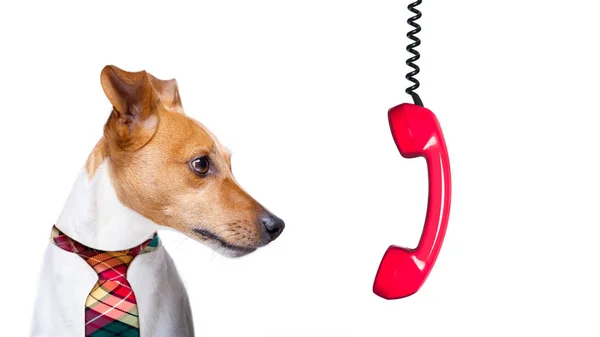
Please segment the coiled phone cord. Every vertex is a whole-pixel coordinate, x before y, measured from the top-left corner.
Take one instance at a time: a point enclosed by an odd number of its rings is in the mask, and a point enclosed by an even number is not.
[[[421,44],[421,40],[415,35],[421,31],[421,26],[416,21],[422,17],[422,14],[416,7],[422,3],[422,0],[418,0],[408,5],[408,10],[415,14],[407,20],[407,24],[415,28],[407,33],[407,37],[414,42],[407,46],[406,50],[414,55],[406,60],[406,64],[413,69],[411,72],[407,73],[406,78],[414,84],[406,89],[406,93],[410,95],[416,105],[423,107],[423,102],[415,90],[419,88],[420,82],[414,77],[420,72],[420,68],[414,63],[420,59],[420,53],[415,48]]]

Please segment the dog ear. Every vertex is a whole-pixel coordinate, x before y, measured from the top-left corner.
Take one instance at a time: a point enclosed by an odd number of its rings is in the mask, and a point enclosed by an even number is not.
[[[160,99],[156,94],[151,83],[151,80],[146,71],[128,72],[108,64],[101,72],[101,82],[104,92],[113,106],[113,110],[104,128],[105,137],[109,140],[109,144],[116,145],[123,150],[137,150],[147,143],[155,133],[158,122],[158,118],[155,105],[160,104]]]
[[[167,80],[163,80],[159,79],[152,75],[153,74],[148,73],[148,75],[154,88],[160,96],[161,101],[163,105],[166,109],[178,112],[184,114],[183,109],[179,93],[177,81],[174,79]]]

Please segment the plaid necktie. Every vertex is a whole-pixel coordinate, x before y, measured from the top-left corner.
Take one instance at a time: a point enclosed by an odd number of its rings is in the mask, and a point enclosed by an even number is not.
[[[135,296],[126,277],[127,268],[138,254],[154,251],[160,246],[160,240],[157,234],[152,238],[137,246],[128,250],[113,252],[101,251],[87,247],[69,237],[53,225],[51,238],[55,245],[64,250],[75,253],[84,259],[94,270],[98,275],[98,280],[87,297],[85,307],[85,337],[108,337],[112,336],[129,337],[140,337],[138,312]]]

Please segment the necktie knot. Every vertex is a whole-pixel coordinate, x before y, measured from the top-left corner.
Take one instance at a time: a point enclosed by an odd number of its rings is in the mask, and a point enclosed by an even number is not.
[[[99,280],[114,281],[122,281],[125,279],[127,270],[134,257],[135,256],[129,255],[125,252],[103,252],[87,258],[86,262],[91,266],[98,275]]]

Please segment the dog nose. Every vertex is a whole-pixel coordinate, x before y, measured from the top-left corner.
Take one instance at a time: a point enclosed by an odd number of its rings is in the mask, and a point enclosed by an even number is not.
[[[270,241],[275,240],[283,231],[285,227],[284,221],[278,217],[270,213],[267,213],[261,217],[261,222],[265,229]]]

